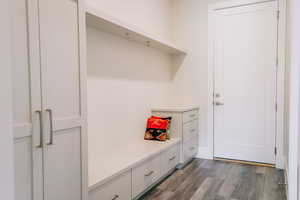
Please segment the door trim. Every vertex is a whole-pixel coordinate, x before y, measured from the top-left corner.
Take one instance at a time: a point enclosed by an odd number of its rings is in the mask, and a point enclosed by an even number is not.
[[[79,55],[80,77],[80,88],[81,116],[82,121],[81,122],[81,165],[82,173],[81,171],[82,183],[81,187],[82,189],[82,200],[88,200],[88,137],[87,132],[88,134],[87,127],[87,66],[86,43],[86,22],[85,1],[83,0],[77,0],[78,12],[78,23]]]
[[[278,55],[277,82],[277,96],[276,98],[277,102],[276,125],[276,145],[277,149],[276,162],[275,166],[280,169],[284,169],[284,150],[283,146],[284,140],[284,116],[285,94],[285,47],[286,25],[286,19],[285,15],[286,11],[286,0],[277,0],[278,4],[278,9],[280,14],[278,28],[278,49],[277,47]],[[214,91],[214,62],[213,45],[214,47],[213,28],[215,11],[221,9],[232,7],[235,7],[272,1],[276,0],[231,0],[233,1],[218,3],[210,4],[208,7],[208,106],[207,116],[208,118],[208,153],[210,154],[205,156],[213,160],[214,154],[214,108],[213,103],[214,99],[213,95]]]

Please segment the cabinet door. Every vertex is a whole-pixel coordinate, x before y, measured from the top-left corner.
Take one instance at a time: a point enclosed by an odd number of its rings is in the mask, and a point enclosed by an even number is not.
[[[33,0],[27,2],[27,0],[11,0],[10,4],[12,39],[12,56],[13,102],[13,121],[14,143],[15,169],[15,200],[40,200],[43,198],[42,149],[40,145],[41,139],[41,128],[40,124],[42,115],[36,111],[41,111],[40,76],[40,71],[38,50],[39,43],[38,32],[37,2]]]
[[[41,55],[42,85],[42,102],[45,116],[44,125],[45,144],[44,153],[44,176],[45,200],[81,200],[83,195],[82,186],[83,177],[82,146],[84,127],[84,123],[81,84],[82,79],[81,74],[79,50],[79,25],[78,4],[76,0],[39,0]]]

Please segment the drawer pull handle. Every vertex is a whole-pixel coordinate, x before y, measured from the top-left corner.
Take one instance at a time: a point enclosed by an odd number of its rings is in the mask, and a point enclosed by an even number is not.
[[[194,114],[188,115],[192,118],[196,116],[195,114]]]
[[[145,174],[146,177],[150,176],[155,172],[153,171],[152,171],[147,174]]]
[[[176,157],[177,156],[174,156],[168,160],[171,161],[175,159]]]
[[[119,198],[119,195],[115,195],[112,199],[113,200],[115,200]]]
[[[195,129],[191,129],[190,132],[195,132],[197,130]]]

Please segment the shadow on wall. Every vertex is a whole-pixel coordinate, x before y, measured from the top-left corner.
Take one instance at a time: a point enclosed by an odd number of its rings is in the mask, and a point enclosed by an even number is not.
[[[172,55],[172,62],[171,77],[173,81],[175,79],[176,75],[181,67],[183,66],[183,63],[186,57],[186,55]]]
[[[97,30],[92,27],[88,27],[87,30],[88,50],[87,54],[88,66],[88,76],[90,77],[104,79],[133,80],[133,81],[170,82],[179,67],[174,67],[174,62],[172,62],[172,56],[159,50],[147,47],[141,44],[112,35],[112,34]],[[180,61],[176,61],[176,63],[180,63]]]

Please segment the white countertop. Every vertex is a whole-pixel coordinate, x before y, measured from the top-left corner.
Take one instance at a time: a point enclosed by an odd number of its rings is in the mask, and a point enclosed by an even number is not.
[[[193,105],[195,106],[168,106],[156,107],[150,110],[153,112],[185,112],[197,109],[199,109],[199,106]]]
[[[180,142],[180,139],[175,138],[165,142],[155,141],[145,141],[147,140],[134,141],[125,144],[121,146],[116,144],[117,147],[107,148],[102,150],[97,156],[89,157],[89,190],[92,190],[119,175],[127,171],[153,156],[158,154],[164,151],[170,147]]]

